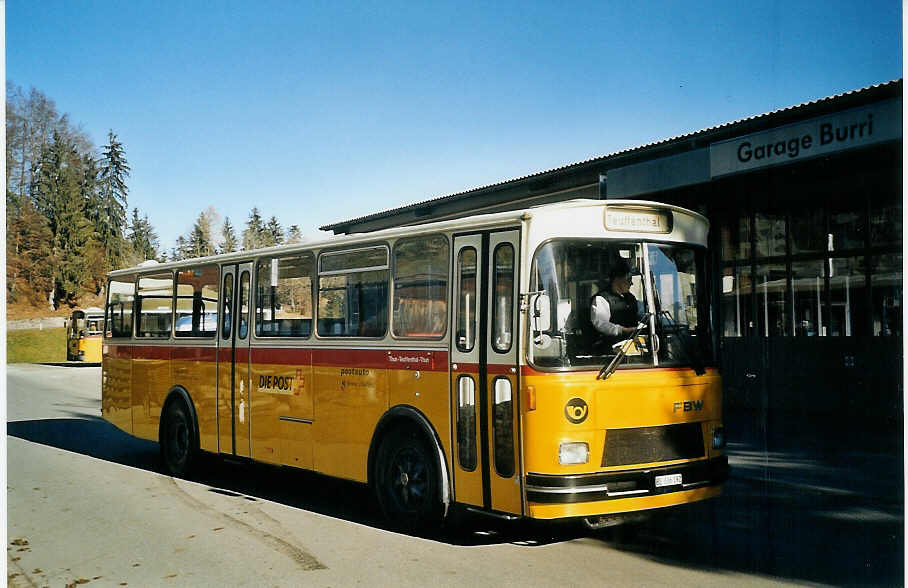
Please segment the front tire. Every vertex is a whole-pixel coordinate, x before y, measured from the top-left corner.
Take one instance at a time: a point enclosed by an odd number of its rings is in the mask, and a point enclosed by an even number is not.
[[[440,496],[441,483],[438,460],[434,451],[423,435],[411,428],[393,430],[382,441],[377,453],[374,488],[377,500],[386,518],[396,527],[409,531],[437,527],[442,522],[443,512]]]
[[[165,471],[172,476],[183,477],[190,472],[195,461],[199,450],[194,422],[188,409],[182,400],[175,400],[168,404],[162,419],[160,440],[161,458]]]

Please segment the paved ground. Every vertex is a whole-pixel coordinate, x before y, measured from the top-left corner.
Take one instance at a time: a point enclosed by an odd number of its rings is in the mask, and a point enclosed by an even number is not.
[[[98,368],[8,366],[8,577],[11,586],[62,586],[81,580],[94,585],[442,585],[592,585],[717,586],[753,584],[903,585],[904,521],[901,443],[882,446],[882,439],[835,449],[835,444],[800,441],[767,444],[733,437],[729,450],[733,474],[721,499],[669,511],[633,529],[584,533],[573,527],[526,524],[499,525],[481,518],[424,538],[388,532],[364,487],[303,472],[220,462],[209,467],[193,482],[159,475],[157,444],[130,438],[99,418]]]

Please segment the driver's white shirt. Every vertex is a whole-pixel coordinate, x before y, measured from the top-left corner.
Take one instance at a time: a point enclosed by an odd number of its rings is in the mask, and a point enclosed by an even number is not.
[[[610,321],[611,316],[609,304],[605,298],[601,296],[594,296],[591,306],[591,321],[594,327],[600,332],[606,335],[614,337],[619,337],[623,335],[623,326]]]

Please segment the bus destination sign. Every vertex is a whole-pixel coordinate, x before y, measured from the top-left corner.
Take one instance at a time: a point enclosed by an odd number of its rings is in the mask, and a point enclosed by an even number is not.
[[[605,229],[615,231],[634,231],[654,233],[669,233],[671,229],[671,212],[646,210],[633,208],[625,208],[605,207]]]

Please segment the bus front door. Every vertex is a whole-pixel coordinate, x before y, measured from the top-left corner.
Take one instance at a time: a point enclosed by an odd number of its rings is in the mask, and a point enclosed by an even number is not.
[[[250,414],[251,401],[249,376],[250,370],[249,345],[251,263],[224,265],[222,269],[221,307],[218,316],[219,331],[218,344],[218,397],[217,402],[219,446],[219,453],[247,457],[251,457]]]
[[[455,236],[452,318],[451,368],[454,493],[457,502],[501,513],[523,514],[518,394],[518,344],[517,337],[518,263],[519,231],[509,230]]]

